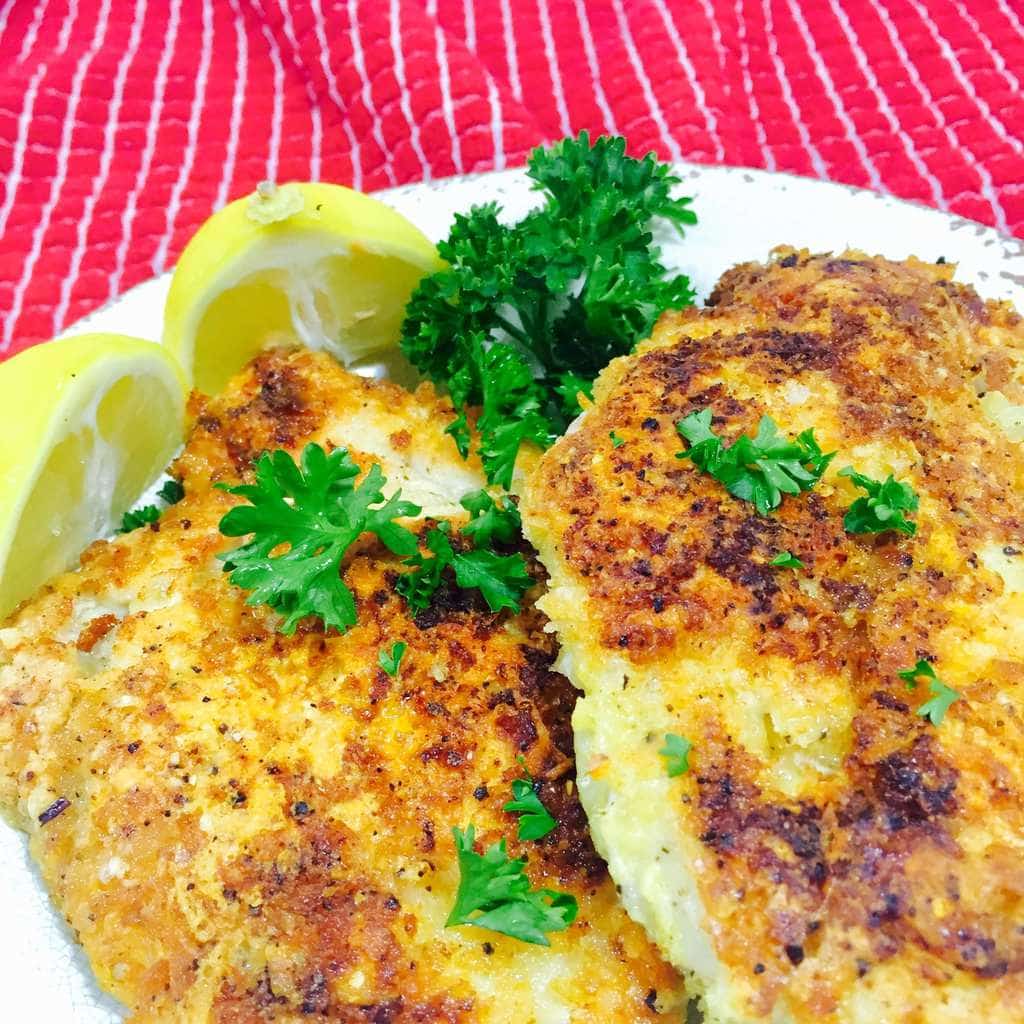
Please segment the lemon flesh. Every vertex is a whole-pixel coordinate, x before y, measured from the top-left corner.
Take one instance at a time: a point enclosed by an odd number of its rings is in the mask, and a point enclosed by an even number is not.
[[[3,410],[5,443],[0,452],[0,616],[4,616],[49,578],[74,566],[84,548],[94,539],[111,532],[123,513],[158,476],[182,441],[186,390],[183,376],[173,357],[157,344],[120,335],[90,334],[55,341],[26,350],[0,366],[0,406]]]
[[[188,244],[174,272],[165,310],[164,345],[176,356],[196,388],[214,395],[255,353],[269,345],[289,342],[329,351],[347,367],[396,346],[407,300],[420,278],[444,266],[431,242],[413,225],[389,206],[361,193],[333,184],[294,183],[277,187],[264,185],[253,196],[235,201],[208,219]]]

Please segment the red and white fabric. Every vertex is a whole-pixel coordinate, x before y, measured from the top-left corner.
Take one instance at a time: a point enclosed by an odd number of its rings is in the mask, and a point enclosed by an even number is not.
[[[2,0],[0,9],[0,356],[44,339],[139,281],[172,265],[189,236],[211,211],[265,179],[326,179],[366,189],[521,163],[532,145],[583,129],[624,134],[635,153],[654,148],[662,158],[746,165],[836,180],[916,199],[1024,238],[1024,4],[1018,0],[266,0]]]

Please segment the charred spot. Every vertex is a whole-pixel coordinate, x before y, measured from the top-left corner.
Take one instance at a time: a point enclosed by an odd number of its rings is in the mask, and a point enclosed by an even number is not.
[[[498,729],[508,737],[520,752],[527,752],[538,739],[538,733],[529,709],[524,707],[507,712],[498,716],[495,723]]]
[[[422,763],[426,764],[433,761],[451,768],[461,767],[465,762],[466,758],[464,753],[445,743],[439,743],[422,750],[419,756]]]
[[[646,354],[638,359],[630,376],[636,375],[641,381],[648,377],[658,382],[661,390],[661,411],[669,413],[678,413],[679,409],[678,402],[688,391],[693,378],[700,366],[700,355],[689,347],[674,347],[654,351]],[[629,377],[623,383],[624,387],[629,387]]]
[[[705,812],[706,828],[700,840],[720,854],[742,854],[755,869],[769,871],[785,882],[820,887],[828,876],[828,867],[825,859],[820,808],[805,801],[790,807],[761,801],[759,789],[753,784],[740,781],[726,773],[714,776],[699,776],[697,780],[700,791],[700,807]],[[769,839],[782,840],[796,859],[788,863],[781,862],[773,851]]]
[[[669,536],[668,532],[664,531],[658,530],[645,524],[640,524],[639,530],[640,536],[648,551],[653,555],[659,555],[664,554],[668,546]]]
[[[653,432],[659,430],[659,421],[653,417],[646,417],[641,424],[641,428],[649,432]]]
[[[435,835],[433,823],[428,819],[424,819],[421,823],[421,835],[420,848],[425,852],[431,852],[436,848]]]
[[[797,372],[813,369],[823,370],[832,367],[836,360],[836,354],[828,339],[820,333],[810,332],[792,332],[774,328],[768,331],[759,331],[744,335],[737,335],[736,342],[743,341],[738,354],[748,357],[761,352],[784,363],[789,370]]]
[[[863,584],[852,584],[837,580],[825,578],[821,580],[822,589],[830,596],[837,611],[845,611],[852,607],[862,610],[866,610],[872,605],[874,598],[869,589]]]
[[[834,306],[831,310],[831,324],[833,341],[839,348],[843,348],[854,343],[860,337],[869,333],[868,325],[864,317],[860,314]]]
[[[260,378],[260,398],[274,416],[294,417],[305,411],[306,405],[301,389],[301,384],[292,370],[286,366],[273,366],[266,369],[261,367]]]
[[[877,705],[886,709],[903,713],[909,712],[909,705],[883,690],[876,690],[871,695],[872,699]]]
[[[894,753],[874,764],[871,782],[872,791],[884,810],[888,827],[894,831],[951,814],[955,808],[954,796],[959,774],[953,767],[936,760],[930,739],[923,736],[909,751]]]
[[[413,620],[418,629],[422,631],[434,628],[444,622],[461,614],[475,614],[486,616],[490,614],[489,609],[481,593],[476,589],[462,589],[455,584],[453,576],[446,570],[445,577],[435,593],[428,608],[417,613]]]
[[[950,936],[954,953],[962,968],[971,971],[977,976],[983,978],[1000,978],[1008,972],[1009,964],[1007,958],[999,953],[995,940],[973,927],[958,927]]]
[[[706,558],[707,563],[717,572],[732,583],[749,591],[752,597],[751,611],[755,614],[765,614],[771,611],[773,599],[780,591],[777,571],[765,562],[754,560],[751,556],[764,540],[764,535],[773,529],[774,524],[750,516],[732,524],[731,532],[721,531],[711,539],[711,549]]]
[[[359,1007],[360,1013],[368,1024],[393,1024],[399,1017],[403,1009],[404,1002],[402,996],[387,1001]]]
[[[784,948],[785,953],[790,962],[795,966],[799,966],[803,962],[805,955],[803,946],[799,944],[787,944]]]
[[[308,977],[303,986],[303,997],[300,1009],[301,1013],[306,1015],[319,1014],[326,1014],[330,1006],[330,998],[326,979],[321,970],[317,969]]]
[[[489,710],[493,710],[500,705],[505,705],[513,708],[516,704],[514,692],[510,689],[503,689],[489,695],[486,703]]]
[[[846,275],[855,268],[866,267],[870,267],[869,262],[862,260],[856,260],[845,258],[828,258],[824,264],[824,273],[841,276]]]
[[[878,928],[884,923],[895,921],[900,917],[902,901],[897,893],[891,892],[882,892],[879,898],[879,904],[874,906],[869,910],[867,920],[869,927]]]
[[[553,651],[531,648],[522,648],[526,663],[519,670],[522,695],[527,698],[546,729],[548,738],[555,750],[564,758],[573,758],[573,738],[571,724],[572,713],[577,699],[577,692],[566,677],[552,670]]]
[[[568,784],[574,779],[571,773],[554,780],[542,781],[539,790],[541,801],[558,823],[558,827],[538,844],[538,851],[548,867],[554,869],[563,885],[584,878],[590,885],[606,877],[607,870],[604,862],[593,847],[587,819],[579,800],[577,786]]]

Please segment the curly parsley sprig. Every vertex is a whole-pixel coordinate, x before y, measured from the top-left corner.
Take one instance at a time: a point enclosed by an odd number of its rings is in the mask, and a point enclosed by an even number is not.
[[[913,668],[899,671],[898,676],[905,681],[909,690],[916,690],[918,677],[928,679],[930,698],[920,705],[916,712],[917,716],[928,719],[934,726],[939,726],[950,706],[962,696],[959,692],[939,679],[932,665],[927,660],[919,659]]]
[[[471,520],[459,531],[472,540],[473,550],[467,552],[455,550],[450,538],[451,526],[447,521],[427,531],[424,543],[430,554],[426,557],[418,551],[404,562],[412,569],[399,578],[395,588],[416,613],[428,608],[435,593],[443,581],[445,570],[451,568],[457,585],[464,589],[479,589],[492,613],[507,608],[515,612],[520,611],[520,601],[533,582],[521,553],[501,554],[489,549],[495,541],[508,543],[518,536],[521,523],[518,511],[509,500],[498,506],[486,491],[477,491],[464,497],[460,502],[471,514]]]
[[[846,512],[844,519],[844,529],[851,534],[884,532],[888,530],[896,530],[913,537],[917,529],[916,523],[905,516],[904,512],[916,512],[919,506],[919,497],[910,485],[897,481],[891,473],[884,482],[866,476],[849,467],[839,470],[839,475],[850,478],[854,484],[867,492],[867,496],[857,498]]]
[[[695,295],[685,275],[670,275],[653,241],[652,224],[664,220],[680,229],[696,221],[688,199],[670,194],[680,180],[650,154],[639,160],[626,155],[623,138],[591,138],[586,131],[551,148],[532,151],[527,170],[544,203],[514,226],[501,223],[497,204],[486,204],[456,216],[448,237],[437,248],[450,266],[420,282],[407,307],[401,342],[404,353],[422,373],[448,389],[459,414],[449,429],[464,456],[468,456],[472,437],[466,408],[478,408],[479,453],[489,480],[509,488],[517,452],[525,441],[548,447],[579,411],[577,399],[611,358],[629,352],[665,308],[689,306]]]
[[[472,925],[507,935],[527,943],[550,946],[547,934],[566,930],[578,915],[578,902],[572,895],[544,888],[533,890],[524,871],[526,859],[509,859],[504,838],[492,845],[481,855],[474,851],[475,831],[472,824],[464,831],[452,828],[460,872],[460,882],[454,905],[445,926]]]
[[[148,504],[124,513],[118,533],[127,533],[146,525],[157,522],[164,511],[158,504]],[[176,504],[184,498],[185,493],[183,485],[177,479],[171,478],[164,482],[157,494],[165,506]]]
[[[354,597],[340,576],[340,563],[347,549],[364,532],[374,533],[391,552],[408,557],[417,551],[417,536],[395,520],[420,515],[421,507],[400,498],[400,491],[385,501],[383,491],[386,481],[378,463],[371,466],[359,486],[354,483],[361,470],[344,448],[327,453],[318,444],[310,443],[303,449],[300,465],[284,449],[262,454],[255,464],[255,484],[220,487],[229,493],[246,499],[248,503],[235,506],[220,520],[219,531],[230,538],[251,535],[251,539],[235,549],[218,555],[233,584],[251,592],[246,603],[271,606],[285,618],[279,630],[292,635],[300,619],[316,614],[326,626],[343,631],[357,623]]]
[[[676,457],[691,460],[698,469],[714,477],[735,497],[753,503],[759,514],[766,515],[780,505],[783,494],[794,495],[809,490],[818,482],[836,453],[823,453],[811,430],[804,430],[794,441],[781,435],[775,422],[767,415],[761,418],[756,435],[752,438],[744,434],[728,448],[711,428],[712,412],[710,407],[690,414],[677,423],[677,431],[691,446]]]

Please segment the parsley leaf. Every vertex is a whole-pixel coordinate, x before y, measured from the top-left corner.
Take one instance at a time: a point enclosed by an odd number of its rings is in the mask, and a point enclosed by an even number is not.
[[[797,557],[793,555],[788,551],[782,551],[775,556],[769,563],[771,566],[797,569],[805,567],[803,562]]]
[[[400,641],[393,645],[390,652],[381,649],[378,654],[378,663],[383,671],[389,676],[393,678],[397,678],[401,662],[407,650],[407,644]]]
[[[453,563],[454,553],[449,537],[450,527],[449,522],[442,522],[439,526],[428,531],[424,542],[433,557],[425,557],[418,551],[403,563],[412,567],[412,571],[401,575],[396,583],[396,591],[404,598],[413,612],[422,612],[429,607],[434,594],[442,582],[444,570]]]
[[[161,510],[157,505],[147,505],[124,513],[121,524],[118,530],[119,533],[127,533],[146,525],[154,523],[160,518]]]
[[[162,513],[159,506],[151,504],[124,513],[121,524],[116,532],[127,533],[143,526],[156,522]],[[167,505],[172,505],[181,501],[184,497],[185,493],[183,485],[176,479],[170,477],[157,492],[157,496]]]
[[[248,501],[231,509],[219,522],[220,533],[230,537],[252,536],[237,549],[218,555],[233,584],[252,592],[246,600],[249,605],[266,604],[284,616],[280,631],[291,635],[302,618],[316,614],[326,626],[343,632],[356,622],[355,600],[340,576],[340,563],[349,546],[364,532],[372,532],[395,554],[408,556],[417,552],[417,536],[393,520],[420,515],[421,508],[400,498],[400,491],[385,501],[383,491],[386,481],[378,464],[373,464],[358,487],[354,482],[360,471],[343,448],[328,453],[313,442],[304,447],[299,466],[285,450],[264,453],[255,464],[255,484],[221,488]]]
[[[466,553],[455,553],[452,564],[457,585],[465,589],[478,588],[493,613],[506,607],[517,614],[520,609],[520,600],[533,583],[521,554],[501,555],[488,550],[477,550]]]
[[[490,547],[494,542],[508,543],[513,542],[519,536],[521,529],[521,520],[519,511],[515,504],[507,498],[499,505],[484,489],[466,495],[460,500],[460,504],[471,513],[471,519],[459,532],[470,538],[476,548]]]
[[[609,434],[609,438],[611,439],[613,447],[616,449],[620,447],[625,443],[624,439],[619,437],[613,429]]]
[[[426,610],[442,581],[445,570],[451,566],[457,586],[466,589],[478,588],[493,613],[507,608],[518,614],[520,600],[533,583],[522,554],[516,552],[505,556],[483,548],[483,544],[514,539],[521,525],[518,511],[509,499],[499,507],[484,490],[466,496],[461,502],[473,516],[460,532],[472,539],[475,549],[469,552],[455,551],[450,539],[451,525],[445,521],[427,532],[425,544],[432,557],[424,557],[418,551],[404,562],[413,570],[400,576],[395,588],[415,613]]]
[[[929,719],[934,726],[940,725],[950,706],[961,697],[960,693],[940,680],[931,664],[923,659],[918,660],[914,668],[899,671],[898,676],[906,681],[908,689],[916,689],[918,676],[929,679],[929,690],[931,697],[916,710],[917,716]]]
[[[176,504],[184,498],[185,494],[184,487],[180,481],[174,478],[167,479],[156,494],[168,505]]]
[[[756,435],[752,438],[744,434],[727,449],[711,428],[712,410],[708,408],[690,414],[677,423],[677,431],[691,446],[685,451],[677,454],[678,458],[691,460],[698,469],[716,478],[733,496],[753,503],[759,514],[765,515],[780,505],[783,494],[794,495],[811,489],[819,480],[836,453],[822,453],[810,429],[801,432],[795,441],[781,435],[775,422],[767,415],[761,418]]]
[[[464,833],[456,827],[453,831],[460,872],[460,882],[453,907],[445,926],[472,925],[507,935],[527,943],[550,946],[547,934],[566,930],[578,915],[578,903],[572,895],[548,889],[531,890],[529,880],[524,872],[525,859],[508,859],[505,839],[490,846],[482,856],[474,851],[475,829],[470,824]]]
[[[910,669],[901,670],[896,674],[906,682],[908,691],[916,689],[917,683],[917,677],[922,676],[930,678],[937,678],[934,669],[928,661],[919,659],[914,667]]]
[[[503,811],[519,813],[518,837],[520,841],[537,840],[547,835],[557,827],[558,823],[544,805],[535,789],[533,779],[527,774],[526,778],[512,781],[513,800],[504,804]]]
[[[692,743],[679,734],[665,734],[665,746],[659,750],[658,754],[665,759],[667,774],[671,777],[676,777],[685,773],[689,770],[689,755],[692,749]]]
[[[891,473],[883,483],[856,472],[852,467],[844,467],[838,475],[849,477],[854,484],[868,492],[868,496],[857,498],[847,511],[844,520],[844,528],[849,533],[878,533],[893,529],[914,537],[918,526],[903,515],[904,511],[914,512],[918,509],[919,499],[916,493],[909,485],[895,480]]]
[[[448,429],[465,457],[472,443],[465,407],[479,407],[480,454],[489,480],[509,488],[518,448],[526,441],[546,448],[579,412],[578,393],[589,394],[591,381],[611,358],[627,353],[648,332],[662,309],[692,304],[694,294],[685,275],[670,276],[653,241],[652,225],[663,220],[679,229],[696,221],[688,200],[670,194],[680,180],[651,154],[639,160],[626,155],[622,138],[592,138],[585,133],[532,153],[527,171],[544,198],[543,205],[513,226],[501,222],[496,204],[484,204],[456,216],[449,235],[437,248],[449,266],[421,281],[407,305],[401,340],[403,352],[421,372],[449,390],[458,415]]]

